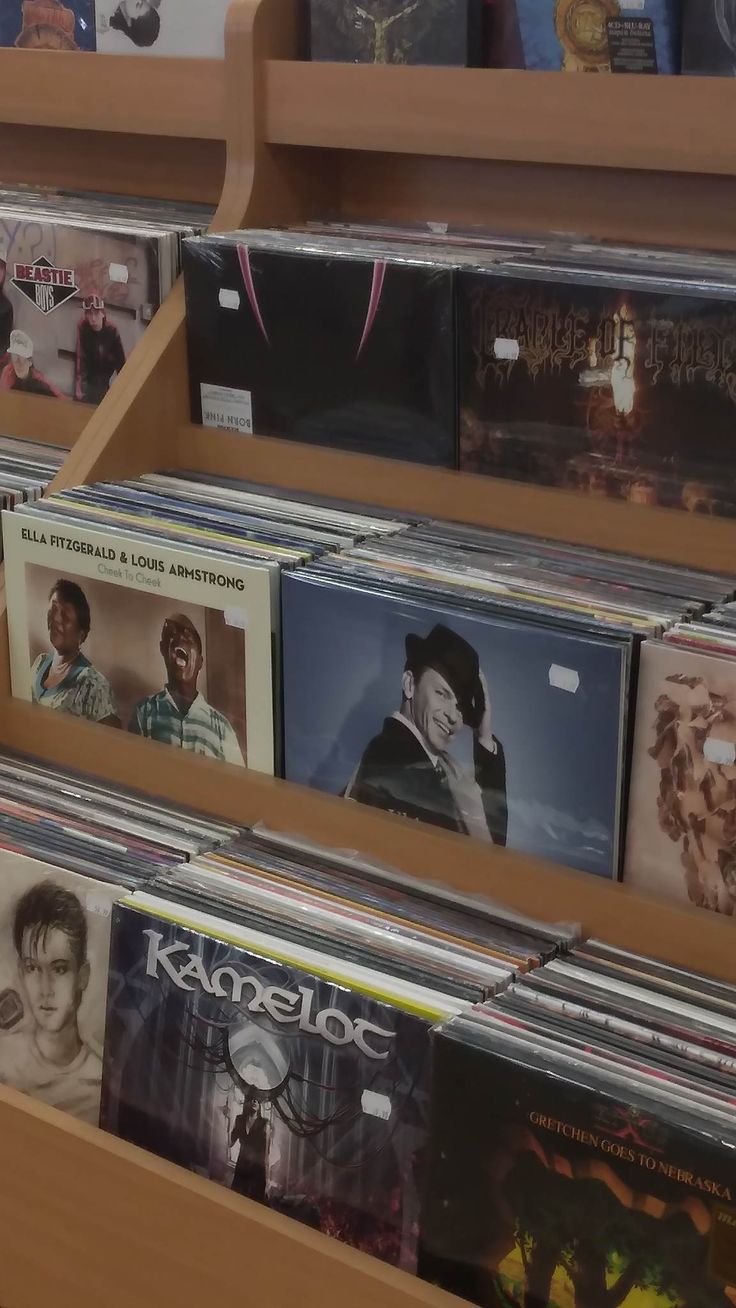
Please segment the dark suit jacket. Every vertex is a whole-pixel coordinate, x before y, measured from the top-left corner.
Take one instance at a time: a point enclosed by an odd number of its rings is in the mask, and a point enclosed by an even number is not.
[[[447,778],[435,768],[420,742],[409,728],[393,717],[386,719],[381,732],[368,744],[347,797],[378,808],[466,834],[467,828],[454,800]],[[494,844],[505,846],[508,826],[505,755],[500,742],[496,741],[497,751],[494,755],[476,743],[474,747],[475,778],[481,792],[488,829]]]

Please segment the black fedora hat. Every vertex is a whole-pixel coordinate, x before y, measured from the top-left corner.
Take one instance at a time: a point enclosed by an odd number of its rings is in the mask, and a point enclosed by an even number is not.
[[[465,724],[473,728],[479,727],[485,705],[480,678],[479,655],[468,642],[448,627],[438,623],[425,638],[413,633],[408,634],[405,641],[406,653],[406,669],[417,675],[427,668],[432,667],[443,676],[454,692]]]

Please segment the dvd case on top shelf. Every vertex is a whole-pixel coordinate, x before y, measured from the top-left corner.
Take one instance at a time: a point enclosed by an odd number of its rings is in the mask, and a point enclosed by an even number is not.
[[[472,66],[483,64],[483,13],[485,0],[365,0],[360,4],[355,0],[309,0],[310,38],[311,58],[316,61]]]
[[[736,282],[717,269],[686,272],[676,265],[659,268],[653,258],[609,261],[605,249],[576,262],[574,250],[563,257],[458,271],[460,427],[460,466],[463,470],[581,491],[593,495],[708,514],[736,515],[731,460],[731,434],[736,413]]]
[[[497,67],[597,73],[672,74],[680,71],[680,0],[493,0],[490,11],[489,64]]]
[[[457,466],[453,266],[440,252],[301,233],[245,231],[184,242],[184,264],[192,421],[247,434],[278,437],[446,467]]]
[[[683,0],[683,23],[682,70],[684,74],[736,76],[736,5],[733,0]]]
[[[4,0],[0,12],[0,46],[34,50],[89,51],[95,50],[95,0]]]

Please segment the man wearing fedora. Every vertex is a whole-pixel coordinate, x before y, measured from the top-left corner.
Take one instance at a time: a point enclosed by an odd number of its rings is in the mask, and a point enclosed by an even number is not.
[[[486,680],[473,647],[449,627],[438,623],[425,638],[411,632],[407,637],[400,709],[385,720],[381,732],[367,745],[355,774],[345,792],[346,798],[505,846],[507,835],[506,767],[503,746],[491,731],[491,707]],[[464,725],[473,731],[474,770],[471,774],[452,757],[451,745]]]

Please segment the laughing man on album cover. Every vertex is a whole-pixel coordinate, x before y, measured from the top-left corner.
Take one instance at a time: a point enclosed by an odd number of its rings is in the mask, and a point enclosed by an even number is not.
[[[506,842],[508,823],[505,756],[501,742],[492,734],[490,697],[477,652],[469,643],[445,625],[437,624],[425,638],[412,632],[405,638],[406,661],[401,683],[400,706],[365,749],[358,767],[345,792],[345,797],[414,819],[427,822],[503,846]],[[452,743],[464,725],[473,731],[473,772],[464,769],[452,754]]]

